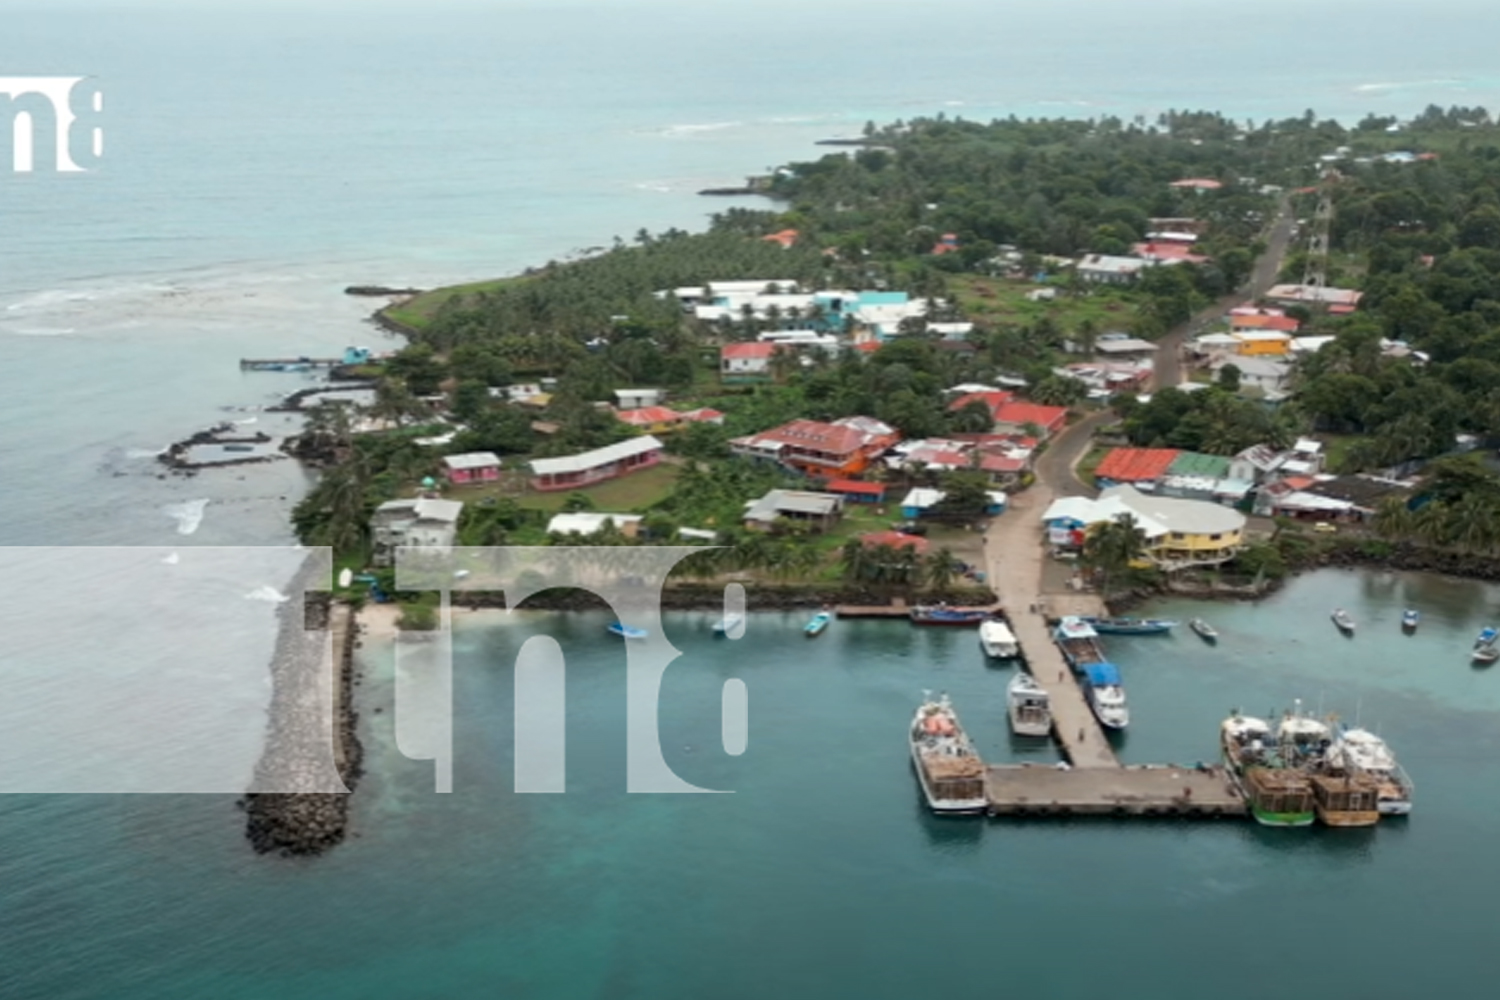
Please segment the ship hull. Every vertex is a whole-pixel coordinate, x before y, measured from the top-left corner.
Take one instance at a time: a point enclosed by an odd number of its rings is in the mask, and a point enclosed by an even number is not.
[[[915,745],[912,750],[912,765],[916,773],[923,796],[930,810],[938,815],[979,815],[987,812],[988,804],[987,799],[950,799],[936,797]]]
[[[1375,826],[1378,822],[1381,814],[1375,810],[1344,811],[1340,810],[1328,810],[1320,808],[1316,811],[1318,820],[1326,826],[1338,828],[1353,828]]]
[[[1315,823],[1316,815],[1315,811],[1276,812],[1262,808],[1251,802],[1251,813],[1256,822],[1261,826],[1286,828],[1295,827],[1306,827]]]

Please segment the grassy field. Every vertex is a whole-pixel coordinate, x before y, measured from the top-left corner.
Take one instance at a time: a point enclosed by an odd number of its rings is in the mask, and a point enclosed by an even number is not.
[[[993,323],[1031,324],[1048,315],[1062,331],[1073,331],[1086,320],[1092,320],[1099,333],[1128,329],[1136,314],[1136,305],[1125,294],[1113,289],[1100,289],[1072,299],[1059,287],[1056,299],[1037,302],[1027,300],[1027,293],[1044,286],[1028,282],[991,278],[975,275],[956,275],[949,282],[957,302],[968,317]]]
[[[1087,485],[1096,485],[1094,481],[1094,473],[1106,454],[1113,449],[1113,446],[1095,445],[1085,454],[1076,467],[1076,472],[1079,479]]]
[[[496,289],[504,285],[521,279],[513,277],[434,289],[382,310],[385,315],[395,321],[419,329],[427,323],[442,303],[454,295],[467,296]]]

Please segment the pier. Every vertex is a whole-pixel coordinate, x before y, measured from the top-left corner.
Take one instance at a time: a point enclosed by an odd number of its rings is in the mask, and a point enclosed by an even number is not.
[[[317,358],[299,357],[301,358],[240,359],[239,365],[242,370],[269,371],[295,371],[337,367],[347,362],[341,358]]]
[[[985,787],[990,816],[1064,816],[1068,815],[1127,816],[1243,817],[1247,807],[1222,766],[1182,767],[1163,765],[1125,766],[1064,769],[1054,766],[1028,764],[986,767]]]

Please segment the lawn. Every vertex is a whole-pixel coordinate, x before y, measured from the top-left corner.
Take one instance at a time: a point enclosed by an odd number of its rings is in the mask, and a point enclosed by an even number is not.
[[[576,491],[590,497],[597,510],[609,512],[641,512],[668,496],[680,473],[679,465],[662,464]],[[552,513],[560,511],[571,491],[530,492],[518,498],[517,502],[522,508]]]
[[[1106,454],[1115,446],[1094,445],[1090,449],[1077,464],[1076,473],[1079,479],[1087,485],[1096,485],[1094,481],[1094,473]]]
[[[397,322],[419,329],[427,323],[442,303],[454,295],[467,296],[495,289],[520,278],[503,278],[481,282],[433,289],[381,310],[384,315]]]
[[[1128,329],[1136,314],[1136,304],[1128,296],[1115,289],[1097,289],[1077,298],[1070,298],[1062,288],[1057,288],[1057,297],[1049,301],[1029,301],[1026,293],[1046,286],[1029,282],[985,277],[976,275],[957,275],[949,281],[956,300],[968,318],[995,323],[1032,324],[1047,315],[1063,331],[1073,331],[1085,320],[1092,320],[1098,333]]]

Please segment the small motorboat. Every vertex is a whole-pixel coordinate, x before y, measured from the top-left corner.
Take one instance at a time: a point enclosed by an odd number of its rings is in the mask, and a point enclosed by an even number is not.
[[[1493,627],[1485,627],[1479,634],[1476,639],[1475,644],[1475,648],[1494,645],[1500,636],[1500,631]]]
[[[1473,652],[1471,658],[1473,663],[1486,665],[1494,663],[1498,659],[1500,659],[1500,649],[1493,645],[1477,646]]]
[[[1091,625],[1098,634],[1142,635],[1167,633],[1179,623],[1170,620],[1148,619],[1125,617],[1090,617],[1086,616],[1081,619]]]
[[[617,621],[607,625],[607,631],[619,637],[631,640],[641,640],[647,638],[649,634],[646,630],[624,624]]]
[[[805,633],[809,638],[818,636],[827,628],[832,619],[832,615],[826,611],[820,611],[809,620],[804,629]]]
[[[912,607],[909,612],[909,618],[913,624],[935,626],[977,626],[989,619],[992,612],[987,608],[953,607],[942,605]]]
[[[736,631],[736,637],[743,634],[744,615],[732,614],[726,616],[712,626],[712,630],[716,637],[723,637],[732,631]]]
[[[1194,618],[1189,623],[1190,629],[1206,641],[1212,643],[1217,641],[1218,635],[1217,631],[1208,623],[1203,618]]]
[[[1420,621],[1420,614],[1414,609],[1406,609],[1403,613],[1401,623],[1403,630],[1408,632],[1412,632],[1416,630]]]
[[[1352,617],[1346,612],[1341,607],[1332,611],[1331,618],[1336,627],[1342,632],[1347,635],[1353,635],[1355,631],[1355,623]]]

